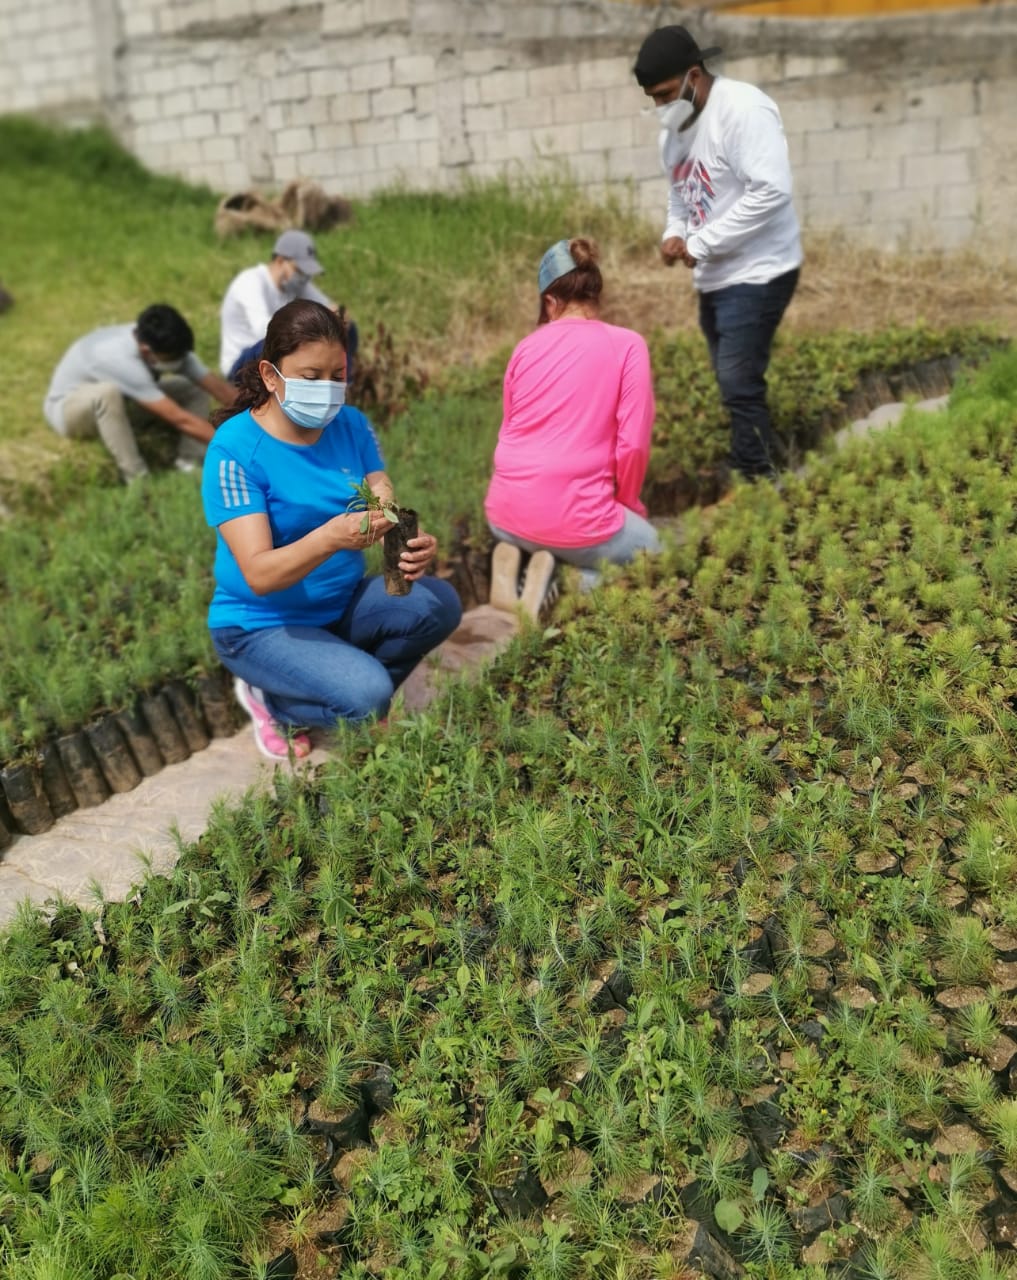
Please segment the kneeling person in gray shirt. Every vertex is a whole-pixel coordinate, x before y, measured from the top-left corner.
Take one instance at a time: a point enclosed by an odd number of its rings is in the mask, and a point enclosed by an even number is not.
[[[139,451],[133,428],[155,418],[180,431],[176,465],[184,471],[199,465],[214,431],[208,420],[210,395],[225,407],[231,406],[237,390],[207,368],[194,354],[193,333],[188,323],[173,307],[156,303],[143,311],[135,323],[100,328],[79,339],[69,348],[56,368],[42,410],[52,429],[69,438],[99,437],[113,457],[125,483],[147,473],[147,467]]]

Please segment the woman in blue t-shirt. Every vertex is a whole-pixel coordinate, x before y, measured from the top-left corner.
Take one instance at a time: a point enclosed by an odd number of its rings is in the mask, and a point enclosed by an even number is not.
[[[258,748],[270,758],[304,757],[311,750],[307,735],[298,732],[287,741],[285,727],[332,727],[340,719],[358,720],[385,713],[394,691],[423,656],[454,631],[461,617],[461,604],[451,584],[424,574],[436,551],[435,537],[422,531],[402,556],[399,567],[414,584],[407,596],[388,596],[381,577],[365,578],[363,549],[382,538],[390,525],[382,511],[371,511],[363,533],[364,512],[348,512],[357,485],[365,482],[382,500],[394,498],[378,443],[367,417],[345,403],[345,334],[342,319],[319,303],[299,299],[282,307],[270,320],[261,359],[244,369],[235,405],[223,414],[205,458],[202,489],[206,520],[216,528],[215,589],[208,617],[213,644],[224,665],[236,676],[236,697],[252,719]]]

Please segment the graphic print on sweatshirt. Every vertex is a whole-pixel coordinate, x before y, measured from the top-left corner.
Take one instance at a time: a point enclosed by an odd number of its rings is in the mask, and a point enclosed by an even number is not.
[[[708,171],[700,159],[692,160],[686,159],[674,166],[672,173],[672,183],[677,189],[678,197],[688,211],[688,228],[689,232],[699,229],[708,221],[715,196],[714,188]]]

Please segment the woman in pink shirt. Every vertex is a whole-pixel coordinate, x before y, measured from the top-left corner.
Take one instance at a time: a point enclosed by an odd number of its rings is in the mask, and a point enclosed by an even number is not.
[[[655,409],[648,349],[641,335],[603,322],[598,316],[603,283],[595,244],[583,238],[557,242],[545,253],[539,268],[540,312],[536,330],[517,344],[504,378],[503,415],[485,507],[488,522],[499,543],[494,553],[491,603],[501,608],[514,606],[521,550],[532,553],[522,601],[535,617],[558,559],[580,567],[586,589],[597,583],[600,562],[627,563],[639,550],[658,551],[659,540],[639,496],[647,465]]]

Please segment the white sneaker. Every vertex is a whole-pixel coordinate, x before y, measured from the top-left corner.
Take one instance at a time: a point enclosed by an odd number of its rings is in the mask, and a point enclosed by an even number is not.
[[[539,621],[540,612],[545,602],[554,573],[556,565],[553,555],[544,548],[533,553],[527,565],[522,593],[519,602],[525,612],[535,621]]]
[[[492,551],[489,603],[493,608],[510,612],[514,612],[519,602],[519,574],[521,559],[521,550],[508,542],[498,541]]]

